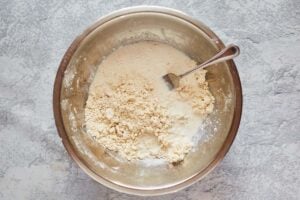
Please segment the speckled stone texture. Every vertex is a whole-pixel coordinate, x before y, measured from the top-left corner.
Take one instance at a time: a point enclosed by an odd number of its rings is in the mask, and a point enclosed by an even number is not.
[[[130,200],[143,198],[119,193],[111,190],[95,182],[81,171],[77,165],[71,160],[58,137],[52,114],[52,90],[56,71],[63,54],[74,38],[99,17],[114,10],[133,5],[146,4],[167,6],[181,10],[200,20],[209,26],[226,43],[237,43],[241,48],[242,54],[236,60],[242,82],[244,95],[244,107],[242,121],[238,135],[230,151],[220,165],[202,181],[178,193],[157,197],[149,197],[144,199],[184,200],[253,199],[273,200],[278,199],[300,199],[300,25],[300,0],[289,0],[207,1],[173,1],[169,0],[129,1],[76,1],[0,0],[0,199],[7,200],[28,199],[73,199],[78,200],[101,199]]]

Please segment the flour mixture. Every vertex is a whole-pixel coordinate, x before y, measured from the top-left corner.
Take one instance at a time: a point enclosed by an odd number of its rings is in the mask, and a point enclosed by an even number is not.
[[[182,79],[180,87],[175,90],[170,91],[161,77],[168,72],[180,73],[186,71],[187,68],[194,67],[196,63],[183,53],[172,47],[165,44],[154,42],[140,42],[133,44],[121,47],[109,55],[99,66],[89,90],[89,94],[85,110],[85,120],[87,133],[97,142],[108,150],[116,152],[120,156],[130,161],[140,159],[138,160],[153,158],[163,159],[171,163],[181,161],[197,142],[197,138],[201,135],[198,130],[200,124],[203,118],[213,111],[214,99],[208,88],[208,84],[205,79],[206,70],[201,70]]]

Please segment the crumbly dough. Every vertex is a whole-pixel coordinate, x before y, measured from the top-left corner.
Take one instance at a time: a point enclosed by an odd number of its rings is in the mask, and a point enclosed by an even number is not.
[[[161,43],[153,42],[141,42],[119,48],[106,58],[100,65],[90,88],[85,110],[85,120],[87,133],[96,141],[108,150],[116,152],[122,157],[131,160],[151,158],[158,158],[166,160],[169,162],[177,162],[183,160],[186,154],[193,148],[195,136],[199,125],[200,119],[213,111],[214,98],[208,88],[208,84],[205,79],[206,70],[201,70],[183,79],[180,84],[180,87],[170,92],[161,77],[169,71],[177,73],[184,71],[188,66],[192,67],[197,64],[183,53],[170,46]]]
[[[214,98],[209,90],[208,85],[208,83],[205,78],[206,72],[205,70],[199,70],[198,72],[194,72],[193,76],[195,76],[189,79],[185,79],[183,78],[180,83],[180,86],[176,89],[181,98],[189,103],[192,107],[194,111],[198,114],[202,115],[206,115],[212,112],[214,107]]]

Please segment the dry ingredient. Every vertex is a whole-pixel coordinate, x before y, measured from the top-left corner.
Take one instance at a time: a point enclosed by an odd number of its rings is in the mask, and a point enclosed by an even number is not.
[[[206,72],[205,70],[199,70],[199,72],[194,72],[193,76],[194,80],[192,79],[194,81],[188,81],[187,79],[183,79],[181,80],[179,88],[176,89],[181,98],[189,103],[192,107],[194,111],[195,112],[201,115],[206,115],[212,112],[214,106],[213,101],[214,103],[214,98],[209,90],[208,85],[208,83],[205,78]]]
[[[188,66],[193,67],[196,63],[183,53],[172,47],[165,44],[154,42],[142,42],[125,46],[118,49],[106,58],[100,65],[90,88],[85,110],[85,120],[87,133],[96,141],[108,150],[116,152],[122,157],[131,160],[151,158],[157,158],[166,160],[171,163],[183,160],[186,154],[193,148],[195,136],[199,134],[198,130],[201,119],[213,111],[214,98],[210,92],[205,77],[206,71],[202,70],[183,79],[179,88],[174,91],[169,91],[161,76],[168,71],[178,72],[183,71]]]

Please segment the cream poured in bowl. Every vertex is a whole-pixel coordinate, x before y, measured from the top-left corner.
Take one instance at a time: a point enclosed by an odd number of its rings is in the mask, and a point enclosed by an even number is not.
[[[172,163],[177,163],[184,160],[184,158],[198,143],[204,131],[202,122],[205,117],[213,111],[214,98],[209,90],[205,77],[206,70],[199,70],[181,80],[180,87],[175,90],[170,91],[161,77],[168,72],[172,72],[179,73],[187,69],[196,65],[196,62],[180,51],[166,44],[158,42],[144,41],[120,47],[112,53],[100,64],[90,87],[85,110],[85,121],[87,133],[97,142],[107,150],[113,152],[129,161],[159,159]]]

